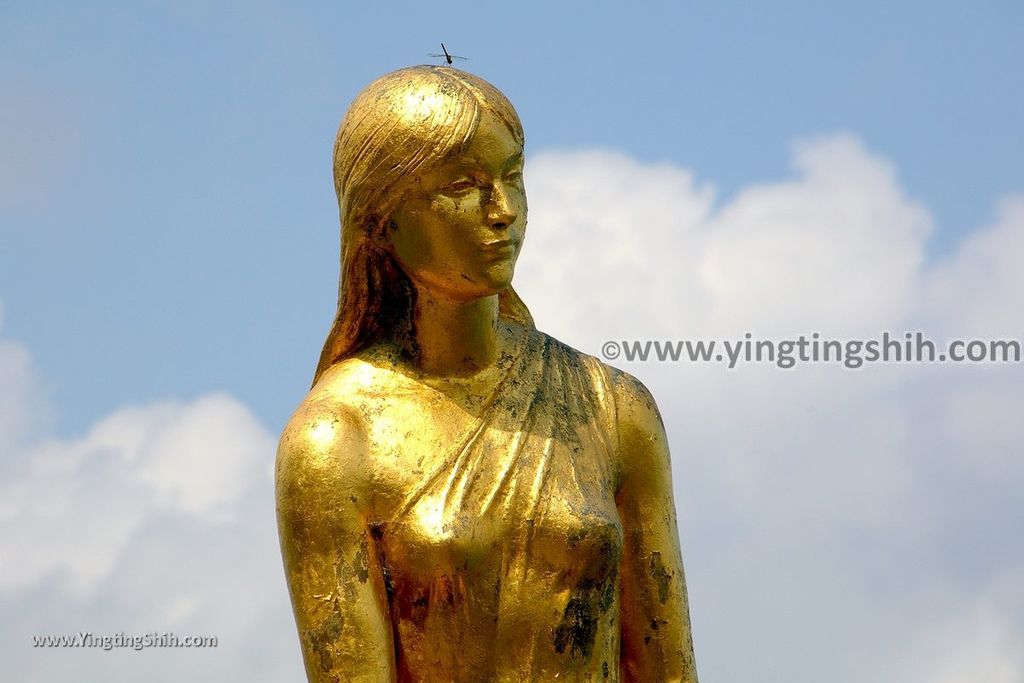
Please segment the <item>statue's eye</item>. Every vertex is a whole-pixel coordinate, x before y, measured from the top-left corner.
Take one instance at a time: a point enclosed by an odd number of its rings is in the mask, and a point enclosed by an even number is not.
[[[505,178],[510,181],[517,182],[521,180],[523,176],[523,173],[521,169],[513,169],[505,174]]]
[[[443,187],[442,191],[447,194],[451,194],[460,195],[468,192],[476,187],[476,182],[470,178],[461,178]]]

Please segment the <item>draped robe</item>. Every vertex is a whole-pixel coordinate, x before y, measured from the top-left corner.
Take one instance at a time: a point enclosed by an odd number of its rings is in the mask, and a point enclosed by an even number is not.
[[[605,365],[540,332],[530,331],[513,361],[475,415],[471,416],[458,438],[444,445],[411,489],[375,523],[374,532],[384,573],[399,681],[548,681],[617,681],[619,674],[619,563],[623,541],[622,526],[615,507],[616,447],[614,403]]]

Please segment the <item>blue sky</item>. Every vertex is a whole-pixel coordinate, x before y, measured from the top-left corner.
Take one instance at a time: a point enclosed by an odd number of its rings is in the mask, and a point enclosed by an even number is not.
[[[1024,276],[1024,6],[1010,2],[784,3],[546,4],[481,3],[293,4],[269,2],[10,3],[0,8],[0,640],[14,674],[40,681],[75,674],[177,680],[200,664],[209,679],[292,680],[298,651],[277,556],[269,469],[278,432],[306,390],[337,301],[338,221],[330,167],[333,134],[348,103],[365,83],[393,68],[425,62],[441,41],[511,98],[526,126],[530,230],[515,284],[544,330],[591,354],[607,339],[737,338],[745,331],[785,338],[812,331],[861,338],[921,328],[935,337],[1022,337]],[[1024,547],[1012,542],[1023,523],[1022,366],[774,369],[632,364],[659,401],[669,432],[702,681],[784,680],[796,683],[1022,683],[1024,675]],[[48,656],[25,646],[30,632],[189,629],[226,638],[218,652]]]

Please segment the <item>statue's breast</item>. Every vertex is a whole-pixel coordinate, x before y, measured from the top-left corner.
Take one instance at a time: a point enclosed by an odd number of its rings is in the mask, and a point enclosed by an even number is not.
[[[449,476],[382,527],[379,539],[400,660],[412,670],[423,672],[422,680],[435,680],[434,665],[465,666],[467,680],[513,680],[506,675],[532,662],[538,669],[526,680],[545,680],[548,665],[554,670],[600,670],[603,661],[615,672],[618,648],[618,572],[624,535],[611,488],[604,478],[587,476],[586,468],[572,468],[572,460],[549,448],[547,468],[529,466],[539,454],[521,453],[523,469],[501,481],[501,477]],[[600,457],[600,453],[579,452],[577,458]],[[586,680],[578,675],[566,680]]]
[[[622,527],[612,497],[594,487],[589,498],[571,495],[552,486],[535,505],[524,509],[505,505],[461,511],[446,511],[435,499],[411,507],[406,513],[388,523],[384,530],[390,563],[401,563],[394,570],[411,577],[417,574],[435,575],[439,572],[459,572],[494,571],[521,565],[528,571],[557,576],[569,584],[582,577],[601,579],[617,566],[622,548]]]

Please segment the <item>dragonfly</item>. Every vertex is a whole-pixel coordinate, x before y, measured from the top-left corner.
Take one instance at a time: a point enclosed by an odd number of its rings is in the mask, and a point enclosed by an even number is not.
[[[450,54],[445,46],[442,41],[441,46],[444,54],[432,53],[427,56],[434,58],[444,58],[448,65],[452,65],[455,59],[466,61],[468,58],[456,55]]]

